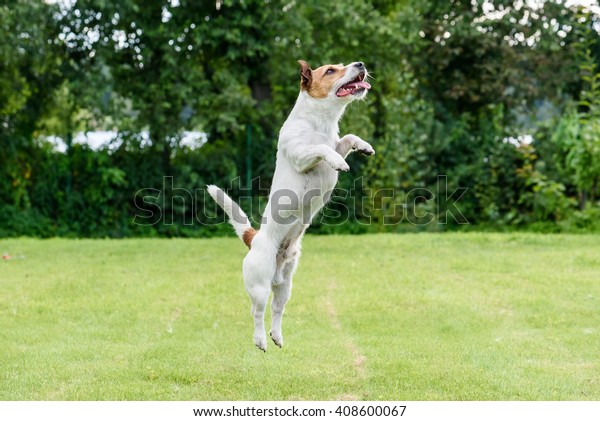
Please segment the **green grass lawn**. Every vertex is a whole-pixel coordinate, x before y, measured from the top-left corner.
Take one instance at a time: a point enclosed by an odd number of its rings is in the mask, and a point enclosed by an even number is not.
[[[202,240],[44,240],[22,239],[0,240],[0,254],[6,251],[17,258],[0,262],[0,400],[327,400],[332,399],[389,400],[600,400],[600,235],[483,234],[470,233],[348,236],[308,236],[284,321],[285,348],[279,349],[270,342],[267,354],[253,347],[250,304],[241,279],[241,262],[246,249],[238,239],[229,238]]]

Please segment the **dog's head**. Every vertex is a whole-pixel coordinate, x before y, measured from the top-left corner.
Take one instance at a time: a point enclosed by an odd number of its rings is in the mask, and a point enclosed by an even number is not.
[[[306,91],[311,97],[321,99],[330,98],[347,102],[357,99],[364,98],[371,86],[367,81],[368,73],[362,62],[355,62],[345,66],[342,64],[325,65],[312,70],[306,61],[300,60],[298,62],[301,67],[301,90]]]

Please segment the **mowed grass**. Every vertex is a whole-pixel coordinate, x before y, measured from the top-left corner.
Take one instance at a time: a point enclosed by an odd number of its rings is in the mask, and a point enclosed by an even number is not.
[[[375,400],[600,400],[600,235],[454,234],[429,234],[348,236],[307,236],[291,299],[284,317],[284,349],[271,345],[266,354],[253,347],[250,305],[241,280],[241,263],[246,251],[240,240],[229,238],[202,240],[64,240],[13,239],[0,241],[0,253],[7,252],[17,258],[0,262],[0,400],[319,400],[342,399]]]

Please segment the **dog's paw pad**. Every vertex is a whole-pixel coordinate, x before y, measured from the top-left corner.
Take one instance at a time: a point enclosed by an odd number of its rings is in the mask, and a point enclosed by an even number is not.
[[[375,154],[375,151],[371,148],[360,148],[362,149],[358,149],[358,153],[359,152],[365,155],[370,156]]]

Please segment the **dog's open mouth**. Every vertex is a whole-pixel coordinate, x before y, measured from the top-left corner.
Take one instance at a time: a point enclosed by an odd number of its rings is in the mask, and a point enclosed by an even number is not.
[[[364,81],[365,73],[360,73],[355,79],[339,88],[336,94],[339,97],[344,97],[350,95],[354,95],[362,92],[371,88],[371,86],[368,82]]]

